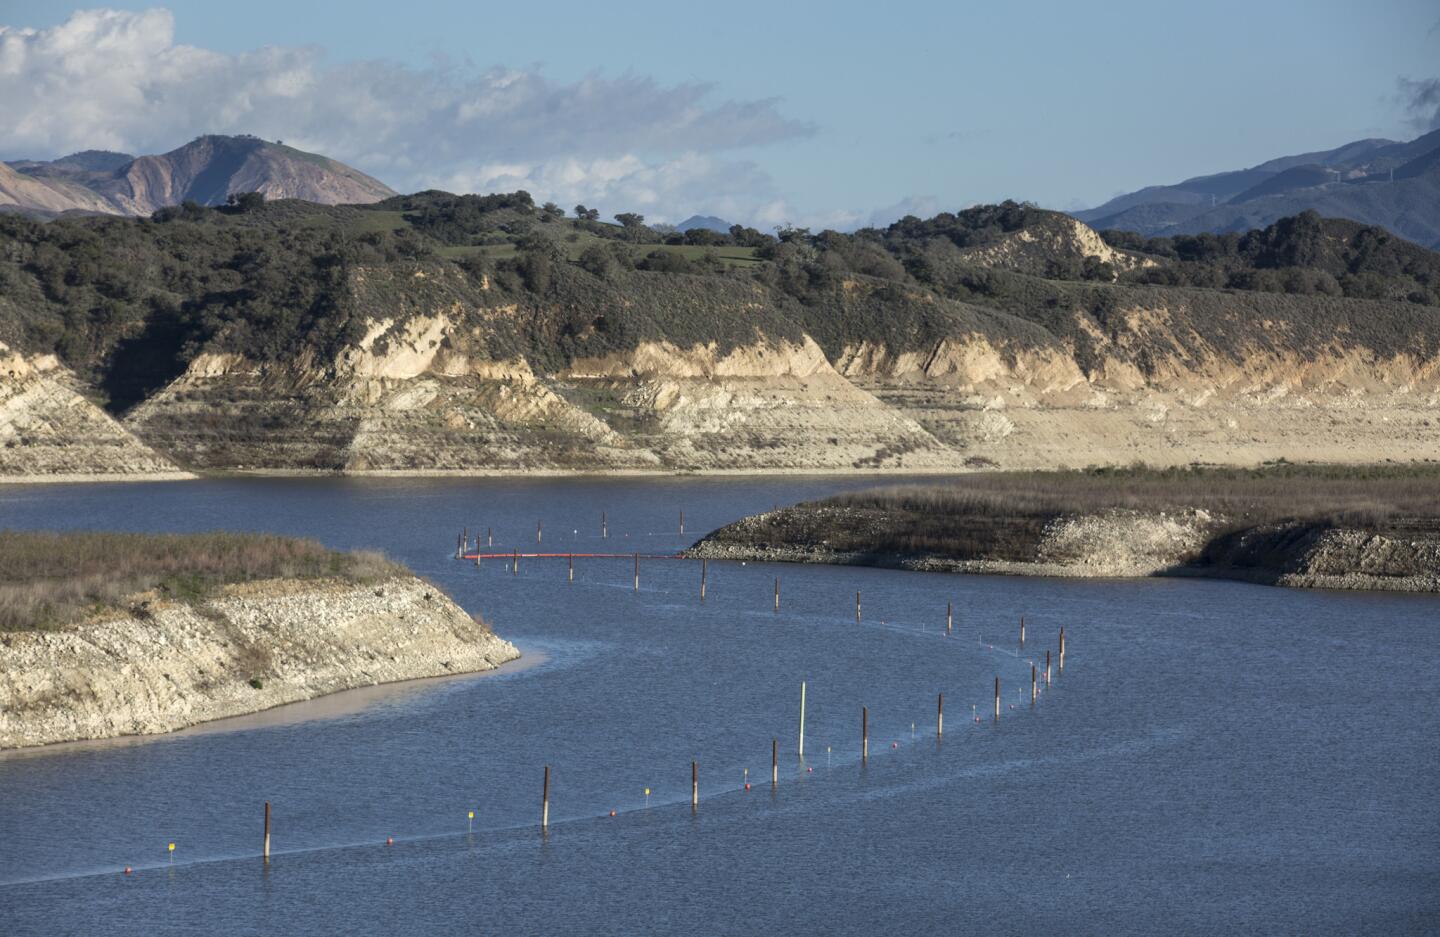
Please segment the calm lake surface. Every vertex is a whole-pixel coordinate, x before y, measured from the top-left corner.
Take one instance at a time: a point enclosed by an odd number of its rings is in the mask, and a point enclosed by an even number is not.
[[[458,528],[493,529],[497,549],[533,549],[537,520],[547,549],[666,553],[743,514],[874,482],[815,478],[614,480],[210,480],[186,483],[0,488],[0,528],[242,529],[312,536],[335,548],[379,548],[434,580],[522,648],[531,663],[498,674],[408,685],[327,714],[323,707],[169,736],[0,755],[0,935],[778,933],[904,934],[1435,933],[1440,930],[1440,696],[1440,601],[1429,597],[1301,591],[1191,580],[1085,581],[951,576],[862,569],[710,563],[707,602],[698,602],[698,563],[645,560],[636,594],[630,559],[581,559],[569,584],[563,559],[475,565],[452,560]],[[1031,709],[1029,660],[1042,658],[1066,627],[1067,670]],[[262,801],[274,804],[273,862],[259,861]],[[544,765],[553,767],[550,834],[538,834]],[[806,758],[796,756],[800,681],[807,681]],[[861,706],[870,712],[870,762],[860,765]],[[989,716],[995,676],[1002,679],[1005,710],[997,726]],[[689,808],[691,759],[700,762],[700,811]],[[769,785],[771,738],[781,749],[779,787]],[[936,693],[945,692],[945,735],[935,739]],[[955,636],[943,637],[946,601],[957,608]],[[1017,619],[1025,615],[1030,644],[1017,651]],[[772,611],[775,576],[782,577],[782,612]],[[863,592],[863,623],[854,623],[854,591]],[[608,514],[610,540],[599,539],[600,511]]]

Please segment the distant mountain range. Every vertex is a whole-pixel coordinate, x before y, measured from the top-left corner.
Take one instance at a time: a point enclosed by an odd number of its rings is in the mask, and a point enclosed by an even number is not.
[[[1152,236],[1253,230],[1306,211],[1380,226],[1419,244],[1440,249],[1440,130],[1407,142],[1365,138],[1330,150],[1280,157],[1250,168],[1191,178],[1176,184],[1149,186],[1072,215],[1097,230],[1114,229]],[[148,216],[158,209],[191,201],[204,205],[221,205],[233,193],[260,192],[270,199],[296,199],[322,204],[369,204],[397,194],[385,184],[336,160],[248,135],[206,135],[164,154],[139,156],[92,149],[56,159],[0,162],[0,209],[47,219],[68,213]],[[693,215],[676,225],[681,232],[700,228],[727,235],[732,223],[715,216]]]
[[[202,136],[166,154],[138,157],[93,149],[51,161],[23,160],[0,164],[0,208],[45,217],[71,212],[147,215],[160,208],[191,201],[204,205],[220,205],[232,193],[261,192],[269,199],[298,199],[325,204],[373,203],[397,194],[383,183],[336,160],[251,136]]]
[[[1431,247],[1440,247],[1440,133],[1439,129],[1408,142],[1374,139],[1359,140],[1331,150],[1283,157],[1246,169],[1192,178],[1176,184],[1151,186],[1117,197],[1097,207],[1071,214],[1094,228],[1128,230],[1149,236],[1250,231],[1306,210],[1380,226],[1410,240]]]
[[[677,230],[684,232],[694,229],[703,229],[712,231],[722,234],[727,234],[732,226],[730,222],[714,216],[693,215],[676,225]]]

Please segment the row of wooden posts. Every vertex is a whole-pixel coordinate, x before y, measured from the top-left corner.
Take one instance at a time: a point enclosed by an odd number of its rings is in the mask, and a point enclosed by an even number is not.
[[[548,764],[544,768],[542,787],[541,830],[548,833],[550,806],[551,768]],[[807,684],[801,681],[797,752],[800,758],[804,759],[805,745],[805,723]],[[271,804],[266,800],[264,808],[262,854],[265,863],[269,863],[271,852]],[[861,745],[862,765],[868,764],[869,748],[869,729],[868,706],[861,706]],[[691,811],[698,810],[699,800],[699,776],[698,761],[692,760]],[[936,738],[944,738],[944,693],[937,693],[936,726]],[[779,772],[778,736],[772,739],[772,760],[771,783],[773,788],[778,786]],[[999,722],[1002,706],[1002,679],[997,675],[994,682],[994,721]],[[1037,665],[1032,662],[1030,699],[1033,707],[1037,703],[1039,675]],[[1063,673],[1066,645],[1064,627],[1059,631],[1059,668]],[[1044,681],[1047,689],[1052,685],[1051,654],[1047,648],[1045,660]]]
[[[544,768],[542,795],[541,830],[548,831],[550,780],[550,765]],[[797,753],[803,758],[806,697],[806,684],[802,681]],[[862,706],[862,764],[868,763],[869,743],[868,707]],[[699,797],[698,762],[692,760],[692,780],[691,809],[698,809]],[[1002,706],[1002,683],[997,674],[994,684],[994,720],[999,722]],[[270,804],[265,802],[264,853],[267,863],[269,858],[270,829]],[[1066,648],[1065,630],[1061,627],[1058,639],[1058,661],[1060,673],[1064,671]],[[772,738],[772,787],[778,785],[778,738]],[[1037,664],[1031,663],[1031,706],[1037,702],[1039,674]],[[944,696],[941,692],[937,697],[937,737],[943,737]],[[708,562],[701,558],[700,599],[705,600],[708,576]],[[468,528],[462,530],[457,543],[456,558],[462,558],[469,544]],[[1052,684],[1051,651],[1046,649],[1044,679],[1047,690]],[[780,611],[781,589],[780,577],[774,579],[773,608]],[[946,602],[946,634],[953,632],[953,602]],[[640,553],[634,554],[633,588],[638,591],[639,585]],[[862,621],[862,592],[857,590],[855,596],[855,617],[857,622]],[[1022,615],[1019,622],[1019,645],[1022,650],[1026,643],[1026,625]],[[512,549],[511,561],[512,571],[518,576],[519,549]],[[608,520],[606,514],[601,512],[601,536],[608,539]],[[574,553],[568,555],[568,580],[574,580]],[[543,525],[537,521],[536,543],[543,542]],[[679,532],[684,534],[684,514],[681,510],[679,517]],[[486,528],[487,545],[493,545],[492,529]],[[475,540],[477,554],[476,565],[480,564],[478,531]]]
[[[470,545],[469,528],[463,528],[457,541],[456,557],[461,558]],[[601,518],[601,539],[608,539],[608,519],[606,513],[602,511]],[[678,534],[685,535],[685,518],[684,511],[680,509],[678,521]],[[543,543],[543,522],[537,520],[535,543]],[[492,528],[486,527],[486,546],[493,546],[493,533]],[[477,529],[475,540],[475,546],[478,552],[480,542],[480,537]]]
[[[708,575],[708,560],[702,557],[699,596],[702,601],[706,598]],[[773,604],[774,611],[779,612],[781,604],[781,577],[774,577]],[[638,591],[640,572],[640,553],[636,551],[633,555],[633,589]],[[953,633],[954,622],[953,601],[947,601],[946,616],[946,634]],[[862,592],[858,589],[855,594],[855,619],[858,624],[862,619]],[[1025,620],[1022,615],[1019,620],[1019,648],[1024,649],[1026,645],[1026,627]],[[1059,638],[1060,667],[1063,672],[1065,647],[1063,626]],[[574,582],[574,553],[567,554],[568,580]],[[518,562],[520,555],[516,548],[510,557],[512,573],[518,576]],[[476,565],[480,565],[480,558],[477,554]],[[1050,652],[1047,650],[1047,670]]]

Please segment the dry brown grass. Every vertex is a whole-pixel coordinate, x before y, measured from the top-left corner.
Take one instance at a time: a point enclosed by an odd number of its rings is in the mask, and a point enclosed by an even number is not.
[[[950,483],[896,485],[849,493],[783,510],[716,534],[719,539],[784,544],[821,543],[836,551],[880,555],[932,555],[956,558],[1031,560],[1048,524],[1059,516],[1122,510],[1149,512],[1202,509],[1218,517],[1215,533],[1284,522],[1358,527],[1383,532],[1399,530],[1433,535],[1440,527],[1440,465],[1345,467],[1279,464],[1255,469],[1148,469],[1143,467],[1075,472],[978,473]]]
[[[1142,467],[1071,472],[981,473],[950,484],[890,486],[839,496],[826,502],[916,513],[1060,514],[1122,509],[1149,511],[1200,508],[1237,521],[1319,520],[1380,526],[1392,518],[1440,518],[1440,465],[1350,466],[1296,465],[1281,463],[1253,469],[1203,468],[1153,469]]]
[[[179,600],[199,600],[225,584],[268,578],[340,578],[353,581],[368,581],[406,572],[401,567],[375,552],[344,553],[328,550],[316,541],[270,535],[217,532],[190,535],[93,532],[60,533],[0,531],[0,631],[53,627],[122,602],[128,596],[154,589]]]

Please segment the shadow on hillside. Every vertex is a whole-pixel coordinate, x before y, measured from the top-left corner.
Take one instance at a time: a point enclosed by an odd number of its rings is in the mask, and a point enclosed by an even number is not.
[[[188,332],[174,315],[159,315],[149,320],[142,331],[117,343],[106,364],[101,386],[107,397],[106,409],[113,415],[119,416],[180,375],[187,365],[182,355]]]

